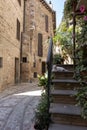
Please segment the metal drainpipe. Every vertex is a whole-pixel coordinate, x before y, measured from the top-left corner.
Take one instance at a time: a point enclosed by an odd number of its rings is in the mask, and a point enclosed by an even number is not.
[[[23,32],[25,32],[25,4],[27,0],[24,0],[24,6],[23,17]]]
[[[26,0],[24,0],[24,5],[23,14],[23,32],[22,32],[21,33],[21,37],[20,50],[20,83],[22,80],[22,50],[23,38],[23,33],[24,31],[25,33],[25,4]]]
[[[23,32],[21,32],[21,37],[20,50],[20,83],[22,80],[22,49],[23,37]]]

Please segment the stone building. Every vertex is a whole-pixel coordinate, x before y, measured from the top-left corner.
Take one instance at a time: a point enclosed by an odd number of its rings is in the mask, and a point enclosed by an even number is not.
[[[10,84],[18,83],[20,80],[20,56],[21,40],[21,32],[23,32],[23,14],[24,0],[0,0],[0,89],[2,89],[6,86]]]
[[[42,74],[45,72],[46,68],[46,61],[48,46],[48,42],[47,42],[50,35],[54,36],[54,31],[52,31],[56,28],[55,15],[55,11],[53,11],[49,5],[44,1],[46,0],[0,0],[0,90],[3,89],[8,86],[13,84],[18,83],[21,81],[29,81],[32,79],[37,77],[37,74]]]
[[[42,75],[46,70],[46,61],[48,49],[49,44],[48,41],[49,37],[54,35],[54,31],[56,27],[56,14],[54,10],[49,6],[45,0],[25,0],[24,9],[24,31],[22,35],[22,57],[21,68],[21,72],[22,78],[21,76],[22,81],[30,81],[35,78],[37,78],[37,74]]]

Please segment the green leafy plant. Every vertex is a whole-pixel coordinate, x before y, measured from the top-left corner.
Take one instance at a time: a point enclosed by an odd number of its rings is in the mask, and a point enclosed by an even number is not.
[[[40,76],[39,74],[38,76],[38,81],[39,79],[38,83],[38,86],[44,87],[46,89],[48,78],[47,73],[45,73],[45,74]]]
[[[49,116],[50,116],[48,112],[48,107],[47,96],[46,92],[43,92],[41,98],[40,102],[37,108],[36,115],[35,113],[36,117],[35,115],[36,119],[34,127],[35,129],[40,130],[46,129],[49,124],[50,120],[49,121]]]
[[[86,84],[87,78],[87,60],[85,59],[83,59],[83,54],[81,49],[81,53],[79,53],[80,59],[76,67],[76,73],[77,71],[76,75],[77,73],[76,78],[79,82],[80,81],[81,86],[78,90],[76,97],[77,102],[78,100],[78,105],[82,106],[81,107],[81,116],[85,119],[87,119],[87,82]]]
[[[76,59],[77,57],[76,61],[77,59],[76,64],[77,62],[76,69],[75,78],[80,81],[81,85],[80,89],[78,89],[78,93],[77,93],[76,97],[78,104],[79,105],[80,105],[82,110],[81,113],[82,117],[85,119],[87,119],[87,78],[85,80],[85,77],[87,77],[87,74],[85,75],[83,75],[83,71],[85,74],[87,71],[87,58],[86,60],[87,54],[87,47],[86,49],[87,44],[87,13],[85,11],[85,6],[83,5],[82,4],[79,10],[82,13],[84,13],[84,15],[78,16],[76,19],[77,26],[75,27],[78,27],[78,32],[76,32],[76,44],[75,42],[76,46],[76,50],[78,46],[78,53],[79,53],[78,55],[76,51]],[[72,14],[73,10],[75,13],[76,8],[75,8],[77,4],[80,1],[78,0],[66,0],[65,4],[64,5],[64,16],[63,16],[66,21],[70,21],[73,17]],[[86,48],[84,52],[83,48]],[[60,36],[59,38],[61,38]],[[85,44],[86,46],[84,46]],[[70,50],[69,48],[68,50]],[[64,37],[63,38],[64,40]]]
[[[64,5],[64,17],[67,18],[65,17],[70,18],[72,17],[73,7],[74,6],[75,8],[79,0],[66,0],[65,4]]]
[[[87,119],[87,83],[81,82],[81,87],[78,91],[77,95],[75,96],[78,98],[76,98],[78,102],[78,105],[82,106],[81,107],[81,114],[84,119]]]
[[[72,35],[73,28],[68,26],[65,19],[63,19],[57,31],[56,30],[56,35],[54,37],[54,42],[56,43],[56,47],[57,45],[61,48],[61,52],[63,53],[61,53],[63,58],[67,61],[68,59],[68,55],[72,60],[72,53],[73,55],[72,50],[73,46]]]
[[[60,55],[62,54],[55,54],[53,59],[53,63],[56,64],[62,64],[64,62],[64,58]]]
[[[48,126],[50,121],[49,118],[50,114],[48,112],[48,99],[47,90],[47,86],[48,76],[46,72],[45,74],[41,76],[39,74],[38,77],[39,81],[38,85],[42,87],[44,87],[45,92],[44,90],[43,93],[42,93],[40,101],[37,107],[37,109],[35,115],[35,123],[34,128],[37,130],[42,130],[47,129]]]

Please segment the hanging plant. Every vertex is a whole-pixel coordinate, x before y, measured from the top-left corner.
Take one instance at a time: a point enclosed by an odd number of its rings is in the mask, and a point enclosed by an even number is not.
[[[76,6],[79,0],[66,0],[64,7],[64,16],[65,18],[69,18],[72,17],[73,7],[76,8]],[[67,14],[68,14],[68,15],[67,16]]]
[[[83,13],[84,13],[85,9],[85,7],[86,6],[82,5],[80,7],[80,12]]]
[[[86,21],[87,21],[87,13],[85,5],[81,5],[80,8],[80,12],[84,14],[83,16],[83,20]]]

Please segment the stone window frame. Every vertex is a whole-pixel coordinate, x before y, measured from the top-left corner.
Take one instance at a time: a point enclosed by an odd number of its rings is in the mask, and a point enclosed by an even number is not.
[[[4,58],[0,57],[0,68],[4,67],[3,66],[3,59]]]

